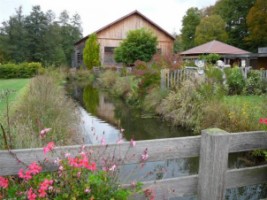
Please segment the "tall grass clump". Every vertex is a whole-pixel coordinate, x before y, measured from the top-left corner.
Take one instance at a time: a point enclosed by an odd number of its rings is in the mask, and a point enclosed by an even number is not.
[[[116,82],[119,76],[119,74],[115,71],[111,70],[107,70],[100,74],[100,75],[98,79],[98,83],[99,83],[101,87],[106,88],[111,88]]]
[[[140,81],[141,80],[133,76],[126,76],[124,77],[118,77],[115,83],[112,88],[113,92],[113,94],[124,99],[128,102],[133,102],[137,100],[138,96],[138,85]]]
[[[203,116],[203,108],[207,105],[212,101],[218,101],[225,95],[225,90],[223,86],[215,83],[211,84],[208,82],[204,82],[200,79],[191,80],[189,79],[182,83],[180,87],[175,90],[177,91],[171,91],[164,100],[163,99],[159,107],[158,112],[160,114],[166,119],[170,121],[175,125],[177,125],[192,129],[196,132],[198,132],[202,126],[201,127]]]
[[[74,103],[66,97],[64,89],[57,84],[57,81],[50,76],[46,75],[37,76],[31,80],[26,92],[20,100],[20,102],[16,107],[15,112],[11,113],[10,122],[12,137],[12,144],[9,145],[13,148],[23,148],[40,147],[50,141],[55,141],[59,145],[65,145],[79,142],[79,136],[77,136],[77,129],[78,119]],[[45,128],[51,128],[51,130],[45,139],[46,140],[41,140],[39,135],[40,131]]]

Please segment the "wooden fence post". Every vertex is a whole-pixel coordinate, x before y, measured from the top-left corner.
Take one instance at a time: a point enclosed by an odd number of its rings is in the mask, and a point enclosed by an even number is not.
[[[228,165],[228,155],[229,141],[228,132],[215,128],[217,129],[211,129],[203,130],[201,135],[200,158],[199,172],[198,189],[198,199],[203,200],[223,200],[224,196],[226,175],[225,176]]]

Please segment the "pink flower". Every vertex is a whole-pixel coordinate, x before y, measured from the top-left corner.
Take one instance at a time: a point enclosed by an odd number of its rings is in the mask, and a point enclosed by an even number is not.
[[[146,148],[141,156],[141,161],[146,161],[148,158],[149,157],[147,148]]]
[[[132,147],[136,146],[136,141],[135,141],[132,139],[131,138],[130,144]]]
[[[46,134],[50,131],[51,131],[51,128],[46,128],[42,130],[41,129],[40,134],[41,138],[45,137]]]
[[[116,167],[116,165],[114,163],[109,169],[109,171],[114,171]]]
[[[37,196],[33,191],[33,190],[31,187],[30,189],[27,193],[27,196],[29,200],[35,200]]]
[[[86,188],[84,192],[86,193],[90,193],[91,190],[88,188]]]
[[[65,153],[65,158],[69,158],[70,157],[70,153]]]
[[[267,118],[260,118],[259,123],[264,124],[266,124],[267,126]]]
[[[106,141],[104,137],[102,137],[101,140],[101,144],[104,145],[106,144]]]
[[[53,150],[55,146],[54,142],[50,142],[47,144],[48,145],[43,148],[44,154],[45,154]]]
[[[42,168],[43,167],[39,166],[36,162],[34,162],[30,164],[28,168],[29,169],[29,173],[33,175],[35,175],[41,172]]]
[[[5,177],[0,176],[0,189],[1,187],[4,188],[8,188],[8,179],[4,178]]]
[[[18,176],[21,178],[26,180],[26,181],[31,179],[32,177],[31,173],[29,172],[31,171],[25,171],[25,174],[23,169],[20,169],[18,173]]]
[[[47,193],[46,192],[51,185],[53,184],[53,180],[51,180],[45,179],[41,184],[40,182],[40,186],[38,190],[39,194],[39,197],[46,197]]]

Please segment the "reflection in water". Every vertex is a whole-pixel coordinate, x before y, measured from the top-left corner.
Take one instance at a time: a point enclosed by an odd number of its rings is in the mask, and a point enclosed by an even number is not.
[[[98,114],[97,113],[97,109],[99,105],[99,94],[98,90],[94,88],[90,85],[87,85],[83,90],[83,102],[86,110],[90,113],[94,115]]]
[[[100,144],[105,137],[105,143],[117,143],[118,141],[134,139],[139,140],[188,136],[192,135],[192,132],[172,127],[156,118],[141,118],[140,110],[131,109],[117,99],[111,99],[104,93],[91,86],[80,87],[79,85],[71,84],[67,88],[68,92],[72,95],[74,99],[78,101],[83,108],[80,108],[81,117],[83,122],[84,138],[85,143],[94,144]],[[199,158],[188,158],[186,159],[175,159],[163,161],[145,163],[141,171],[139,165],[127,165],[119,169],[121,182],[128,183],[132,180],[142,181],[145,180],[155,180],[174,177],[197,174]],[[242,187],[243,188],[227,189],[225,196],[225,200],[258,200],[267,196],[266,184],[261,184],[261,185]],[[229,168],[242,167],[238,161],[238,154],[229,156]],[[184,200],[193,200],[198,199],[195,197],[180,197],[171,199]],[[125,129],[122,135],[121,128]]]

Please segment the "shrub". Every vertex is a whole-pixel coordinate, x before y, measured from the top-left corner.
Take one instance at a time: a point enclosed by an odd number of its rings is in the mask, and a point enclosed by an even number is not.
[[[151,62],[152,68],[159,70],[163,68],[176,69],[178,69],[182,67],[183,61],[181,57],[177,55],[167,55],[155,54]]]
[[[250,70],[248,74],[248,76],[246,80],[244,91],[244,93],[249,95],[253,94],[257,95],[261,94],[264,90],[264,83],[261,76],[261,72],[258,70]]]
[[[150,31],[146,29],[142,28],[142,29],[133,30],[128,32],[126,39],[124,39],[121,43],[119,47],[115,48],[115,58],[116,62],[121,62],[127,65],[131,65],[137,60],[145,61],[146,62],[150,61],[152,57],[156,52],[157,41],[157,37]]]
[[[204,83],[197,79],[193,80],[187,80],[182,83],[180,88],[175,91],[170,92],[165,99],[163,99],[160,105],[158,110],[159,114],[162,114],[165,119],[172,121],[174,125],[178,125],[193,129],[196,131],[200,130],[203,114],[203,109],[206,104],[209,104],[210,101],[220,99],[224,94],[224,90],[220,84],[214,84]]]
[[[44,73],[43,72],[44,70],[41,64],[32,62],[33,63],[25,63],[15,64],[11,63],[0,65],[0,78],[27,78],[32,77],[36,75],[40,72]]]
[[[219,69],[215,67],[210,66],[206,69],[205,73],[207,80],[212,83],[216,83],[223,84],[223,72]]]
[[[111,70],[107,70],[100,74],[100,75],[98,79],[98,82],[102,87],[107,88],[111,88],[116,82],[119,76],[116,72],[116,71]]]
[[[168,95],[168,90],[164,90],[159,87],[160,86],[156,86],[148,91],[148,93],[145,97],[143,103],[143,107],[145,111],[152,112],[156,112],[156,114],[159,110],[160,104],[163,99]]]
[[[112,93],[115,94],[117,96],[122,97],[128,101],[132,101],[137,100],[138,96],[137,94],[138,86],[140,80],[137,78],[133,76],[128,76],[124,77],[118,77],[115,84],[114,84],[112,89],[113,89],[114,92]]]
[[[227,82],[229,89],[229,94],[232,95],[237,94],[241,94],[245,85],[245,81],[243,77],[242,73],[238,67],[233,67],[235,68],[229,68],[225,69],[226,76]]]

